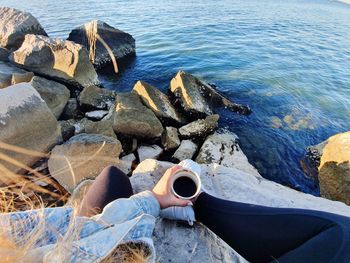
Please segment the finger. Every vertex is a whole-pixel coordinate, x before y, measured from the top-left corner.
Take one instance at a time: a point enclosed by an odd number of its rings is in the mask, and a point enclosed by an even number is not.
[[[173,205],[178,206],[184,207],[185,206],[189,205],[193,205],[191,201],[189,200],[180,199],[175,197],[173,197],[172,200]]]

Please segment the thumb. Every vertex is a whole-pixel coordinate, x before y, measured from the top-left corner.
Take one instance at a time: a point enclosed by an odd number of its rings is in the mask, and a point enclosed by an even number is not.
[[[185,206],[189,205],[193,205],[193,204],[190,200],[186,200],[174,197],[173,198],[172,203],[174,204],[172,205],[184,207]]]

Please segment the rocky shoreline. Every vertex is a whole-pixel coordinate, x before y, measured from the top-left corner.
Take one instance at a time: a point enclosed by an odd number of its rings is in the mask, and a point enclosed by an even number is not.
[[[100,84],[96,70],[113,64],[115,69],[118,62],[136,54],[135,38],[101,21],[93,21],[72,30],[67,40],[49,38],[42,26],[31,14],[9,8],[0,8],[0,154],[8,159],[0,158],[0,165],[11,174],[21,174],[30,180],[31,175],[38,173],[54,181],[62,198],[71,196],[70,202],[76,202],[103,168],[109,165],[115,165],[129,175],[136,192],[152,186],[167,166],[185,159],[192,159],[201,164],[204,171],[203,178],[206,188],[214,194],[227,199],[281,207],[302,207],[336,212],[350,215],[350,209],[346,205],[301,193],[262,178],[259,173],[248,161],[241,149],[236,135],[219,127],[219,115],[215,114],[218,107],[223,107],[236,114],[249,115],[252,110],[247,106],[232,102],[219,93],[214,86],[184,71],[179,71],[169,82],[169,90],[167,94],[141,80],[136,80],[131,93],[121,93],[105,89]],[[318,166],[322,196],[350,204],[350,150],[350,132],[330,138],[322,147],[324,153],[311,154],[314,166]],[[209,253],[217,253],[214,262],[230,261],[245,262],[235,252],[201,225],[191,230],[183,228],[176,230],[173,223],[159,221],[155,233],[157,246],[163,259],[170,259],[171,253],[165,254],[166,246],[160,244],[164,234],[173,231],[180,231],[185,241],[178,246],[184,248],[182,259],[189,256],[185,246],[200,236],[198,243],[202,258]],[[52,186],[34,178],[33,183],[47,190]],[[219,245],[215,251],[208,252],[208,239]],[[16,183],[10,178],[4,178],[2,185]],[[57,204],[65,198],[48,201],[49,204]],[[30,153],[17,150],[18,148],[30,150]],[[17,146],[15,150],[7,145]],[[314,148],[310,153],[318,152]]]

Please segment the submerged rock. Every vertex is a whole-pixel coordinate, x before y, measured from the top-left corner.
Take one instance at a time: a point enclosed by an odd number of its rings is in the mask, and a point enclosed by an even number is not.
[[[31,79],[31,85],[36,89],[47,104],[56,118],[59,118],[68,101],[70,97],[70,91],[63,85],[57,82],[45,79],[41,77],[36,76]]]
[[[93,85],[85,88],[84,89],[80,94],[78,99],[80,104],[83,108],[90,109],[99,109],[104,110],[110,108],[110,106],[114,104],[116,96],[116,92],[98,87]]]
[[[68,141],[62,145],[58,145],[52,150],[48,165],[50,173],[70,194],[80,182],[86,179],[94,179],[107,165],[118,165],[119,161],[119,156],[122,150],[121,143],[115,138],[105,136],[96,134],[80,134],[73,137]]]
[[[144,138],[151,138],[160,137],[163,131],[163,127],[161,123],[151,110],[142,104],[138,95],[136,94],[123,93],[117,95],[116,106],[114,117],[113,129],[117,134],[120,133],[124,135],[137,137]]]
[[[147,159],[157,159],[163,151],[163,149],[157,145],[142,145],[137,150],[140,162],[141,162]]]
[[[196,158],[196,162],[204,164],[209,164],[214,163],[222,165],[227,167],[231,167],[236,168],[247,173],[260,177],[258,170],[249,163],[247,158],[239,146],[238,141],[238,136],[228,131],[221,130],[207,137],[200,150]]]
[[[29,34],[26,35],[22,46],[11,54],[10,61],[25,69],[29,70],[42,75],[80,87],[87,87],[87,86],[99,84],[97,74],[89,59],[87,50],[82,46],[69,41],[65,41],[58,39],[53,39],[43,36]]]
[[[350,205],[350,131],[344,133],[338,134],[329,138],[326,145],[324,146],[320,164],[319,169],[319,178],[321,195],[329,199],[341,201],[349,205]]]
[[[118,60],[126,57],[135,54],[135,39],[129,34],[117,29],[112,27],[106,23],[98,20],[94,20],[83,25],[73,30],[69,35],[68,39],[74,42],[82,45],[86,47],[90,52],[90,58],[93,63],[95,67],[100,68],[106,64],[112,62],[112,59],[105,46],[101,42],[98,38],[99,37],[102,39],[111,51],[115,58]],[[90,46],[92,42],[94,46]]]
[[[156,88],[142,81],[138,81],[133,88],[133,92],[137,93],[140,97],[144,104],[153,111],[158,118],[163,121],[168,122],[176,123],[178,124],[183,122],[183,120],[179,114],[176,111],[169,99],[166,95]]]
[[[23,82],[30,82],[34,74],[32,73],[16,67],[8,63],[0,61],[0,89],[5,88],[9,86]]]
[[[12,50],[14,50],[20,47],[24,39],[26,34],[31,34],[48,36],[45,31],[36,18],[29,13],[25,12],[15,9],[7,7],[0,7],[0,46]]]
[[[204,119],[199,119],[179,128],[179,133],[182,138],[204,137],[213,132],[218,126],[219,115],[215,114],[216,115],[211,115],[207,117]]]
[[[183,140],[180,145],[178,149],[175,152],[172,157],[175,161],[181,161],[187,159],[192,159],[192,158],[197,150],[199,146],[190,140]]]
[[[56,144],[61,141],[61,132],[59,124],[45,102],[34,88],[28,83],[21,83],[9,87],[5,89],[0,89],[0,141],[9,144],[29,150],[46,153]],[[34,164],[40,157],[4,150],[0,148],[1,153],[20,162],[24,165],[30,166]],[[22,168],[0,160],[0,164],[3,165],[11,171],[16,172],[20,172]]]
[[[166,127],[166,128],[162,136],[162,144],[165,150],[171,150],[177,148],[180,144],[181,142],[179,138],[177,128],[173,127]]]

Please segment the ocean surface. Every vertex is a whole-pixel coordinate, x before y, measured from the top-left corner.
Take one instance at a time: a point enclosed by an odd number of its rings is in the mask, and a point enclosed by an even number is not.
[[[319,194],[318,184],[315,178],[304,173],[300,163],[305,154],[305,147],[319,143],[332,135],[350,129],[350,5],[335,1],[319,0],[223,0],[219,1],[207,0],[130,0],[126,1],[108,0],[93,1],[61,0],[0,0],[0,6],[9,6],[31,12],[40,22],[51,37],[66,38],[73,28],[93,19],[99,19],[133,35],[137,44],[137,57],[130,62],[117,77],[109,73],[100,73],[100,79],[105,87],[119,91],[130,91],[137,80],[142,79],[165,91],[168,87],[170,79],[180,69],[190,72],[218,86],[220,91],[236,102],[249,104],[254,113],[248,117],[235,114],[222,109],[220,125],[226,127],[239,135],[242,149],[264,177],[315,195]]]

